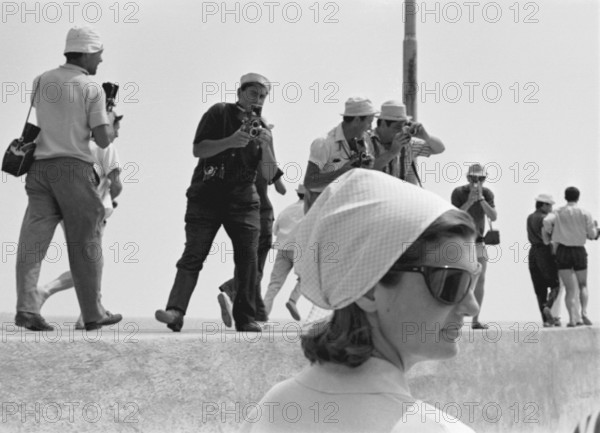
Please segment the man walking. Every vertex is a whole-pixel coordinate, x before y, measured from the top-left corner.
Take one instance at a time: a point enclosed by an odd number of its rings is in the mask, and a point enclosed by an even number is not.
[[[592,218],[591,214],[578,206],[580,191],[575,187],[568,187],[565,191],[565,198],[567,204],[546,216],[543,221],[544,230],[550,235],[553,242],[557,244],[556,253],[556,259],[559,276],[565,285],[566,293],[566,304],[570,320],[566,326],[570,327],[593,324],[587,316],[588,293],[587,284],[587,254],[585,247],[586,239],[596,240],[598,236],[597,224]],[[579,290],[580,309],[578,303],[577,294]]]
[[[92,134],[98,146],[106,149],[114,138],[113,119],[107,112],[104,93],[101,86],[91,79],[102,61],[103,45],[97,32],[88,27],[74,27],[68,32],[64,54],[67,60],[64,65],[44,73],[34,80],[36,116],[41,131],[37,139],[36,159],[27,175],[26,182],[28,205],[21,228],[17,258],[17,304],[16,325],[39,331],[53,329],[40,314],[41,294],[37,287],[41,264],[58,223],[63,219],[71,272],[85,328],[89,330],[116,323],[122,319],[121,315],[108,313],[100,302],[101,280],[103,264],[101,242],[105,209],[97,192],[98,180],[93,167],[95,160],[90,149],[90,138]]]
[[[544,327],[549,327],[554,326],[555,321],[550,310],[557,296],[560,287],[555,259],[552,252],[552,246],[544,241],[544,237],[542,232],[543,226],[543,219],[551,212],[554,202],[551,196],[547,194],[540,194],[535,199],[535,211],[528,216],[526,225],[528,238],[530,245],[528,265]]]
[[[194,156],[200,158],[186,194],[188,199],[185,219],[186,243],[182,257],[177,263],[177,272],[165,310],[156,310],[155,318],[175,332],[179,332],[183,325],[183,319],[203,265],[219,228],[223,225],[233,243],[235,268],[235,295],[233,313],[236,331],[262,332],[256,320],[256,303],[257,250],[260,227],[259,202],[255,184],[258,167],[268,182],[274,182],[276,166],[271,149],[272,143],[271,133],[264,123],[260,127],[249,129],[251,113],[259,112],[271,88],[269,81],[260,74],[250,73],[241,77],[237,104],[219,103],[212,106],[203,116],[197,128],[193,149]]]

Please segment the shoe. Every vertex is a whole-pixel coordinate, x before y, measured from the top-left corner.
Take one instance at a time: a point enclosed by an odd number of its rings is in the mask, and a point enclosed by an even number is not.
[[[233,322],[232,315],[233,317],[232,310],[232,305],[231,301],[229,297],[226,293],[222,292],[217,297],[221,310],[221,314],[222,320],[227,328],[231,328]]]
[[[268,316],[266,315],[257,315],[255,319],[256,319],[257,322],[268,322],[269,320]]]
[[[586,315],[582,315],[582,319],[583,323],[587,326],[592,326],[592,323]]]
[[[544,307],[542,311],[542,315],[543,317],[544,323],[553,323],[554,321],[551,311],[548,307]]]
[[[582,322],[578,322],[574,325],[577,327],[584,326],[584,323]]]
[[[488,325],[487,324],[483,324],[479,322],[473,322],[471,326],[472,326],[472,329],[488,329]]]
[[[562,325],[560,317],[556,317],[555,319],[554,317],[554,326],[557,327],[561,327]]]
[[[238,325],[236,323],[236,331],[241,332],[262,332],[262,329],[258,323],[254,321],[253,321]]]
[[[115,324],[122,320],[122,316],[119,314],[112,314],[106,310],[106,315],[102,318],[97,321],[93,322],[86,322],[83,328],[87,331],[98,329],[104,326]]]
[[[568,323],[567,323],[566,327],[575,327],[576,325],[570,322]]]
[[[298,321],[300,321],[301,317],[296,307],[296,303],[295,302],[290,300],[285,305],[288,310],[293,318]]]
[[[544,328],[553,327],[554,325],[553,323],[545,321],[544,323],[543,321],[543,326]]]
[[[157,321],[167,324],[167,327],[174,332],[180,332],[183,326],[184,319],[183,321],[184,314],[177,310],[172,309],[164,310],[158,309],[155,313],[155,317]]]
[[[29,330],[34,331],[50,331],[54,330],[54,327],[48,324],[43,317],[39,314],[32,313],[26,312],[17,312],[15,319],[15,325],[17,326],[24,327]]]

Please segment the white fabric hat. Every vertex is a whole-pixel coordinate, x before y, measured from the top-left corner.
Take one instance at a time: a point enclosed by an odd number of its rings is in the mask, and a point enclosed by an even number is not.
[[[387,272],[406,250],[434,220],[446,211],[454,208],[451,204],[437,195],[378,171],[357,168],[345,173],[328,186],[318,198],[298,226],[296,237],[301,254],[294,267],[300,278],[301,291],[308,299],[319,307],[327,309],[339,309],[351,304],[368,292]]]
[[[374,115],[378,113],[373,103],[368,99],[360,97],[350,97],[345,103],[345,110],[342,116],[358,117],[365,116]]]
[[[539,194],[535,199],[536,202],[540,202],[549,204],[554,205],[555,203],[552,196],[553,195],[541,193],[543,194]]]
[[[66,40],[66,44],[64,53],[74,52],[81,53],[95,53],[103,50],[103,45],[99,34],[95,30],[90,27],[81,27],[75,26],[69,30]]]
[[[381,107],[381,113],[377,116],[379,119],[386,120],[396,121],[405,120],[410,120],[410,118],[407,114],[406,108],[401,101],[390,100],[383,103]]]

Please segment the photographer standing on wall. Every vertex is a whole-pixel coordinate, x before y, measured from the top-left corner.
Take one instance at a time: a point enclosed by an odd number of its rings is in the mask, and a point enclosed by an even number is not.
[[[38,89],[33,102],[41,131],[36,141],[35,161],[27,174],[26,183],[28,205],[21,228],[17,258],[17,312],[14,324],[39,332],[53,329],[40,314],[41,295],[37,287],[41,264],[58,223],[63,219],[70,266],[83,320],[88,331],[121,321],[121,315],[108,313],[100,302],[101,280],[103,264],[101,242],[105,209],[97,191],[98,180],[93,167],[95,160],[90,149],[90,139],[93,133],[97,146],[107,148],[114,138],[114,114],[108,116],[103,88],[89,77],[96,74],[97,68],[102,61],[103,46],[99,34],[89,27],[75,27],[68,31],[65,50],[66,64],[44,73],[35,79],[33,88]]]
[[[315,139],[311,145],[309,160],[305,177],[303,182],[306,189],[305,201],[306,205],[305,210],[309,209],[320,193],[332,182],[344,173],[355,167],[372,168],[374,163],[374,149],[368,132],[371,128],[374,117],[377,112],[371,100],[359,97],[354,97],[347,100],[345,104],[345,109],[342,122],[328,132],[326,136]]]
[[[413,184],[421,186],[420,179],[416,167],[416,157],[421,156],[428,157],[433,154],[440,154],[445,150],[445,146],[440,139],[429,135],[422,124],[411,121],[410,117],[406,115],[406,108],[400,101],[390,100],[382,104],[373,139],[377,156],[374,165],[374,169],[382,171]]]
[[[237,104],[219,103],[212,106],[203,116],[197,129],[193,145],[193,154],[200,159],[186,194],[188,199],[185,218],[186,242],[182,257],[177,263],[177,273],[165,310],[157,310],[155,316],[158,321],[167,324],[168,328],[177,333],[182,329],[184,316],[204,262],[210,251],[212,243],[222,224],[233,242],[235,268],[235,295],[233,313],[236,330],[241,331],[262,332],[256,320],[256,304],[257,248],[260,228],[259,201],[255,181],[259,167],[264,178],[271,183],[275,181],[277,168],[272,151],[272,136],[270,131],[259,118],[263,103],[271,88],[269,80],[263,76],[255,73],[250,73],[241,77]]]
[[[451,201],[454,206],[469,213],[473,219],[477,230],[477,234],[475,246],[476,250],[477,260],[482,266],[481,272],[475,288],[475,297],[479,305],[479,312],[473,317],[472,326],[473,329],[487,329],[488,326],[479,322],[479,313],[481,309],[484,292],[485,275],[488,259],[483,238],[484,234],[486,217],[493,221],[497,220],[497,213],[494,203],[494,195],[491,190],[482,186],[486,179],[486,174],[484,168],[479,164],[474,164],[469,167],[467,175],[468,184],[455,188],[451,196]]]

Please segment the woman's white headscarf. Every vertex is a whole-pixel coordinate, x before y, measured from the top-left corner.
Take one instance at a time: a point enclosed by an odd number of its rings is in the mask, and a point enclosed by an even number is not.
[[[300,256],[295,265],[296,271],[300,277],[301,292],[313,303],[324,309],[340,309],[356,301],[372,288],[430,224],[442,214],[455,207],[437,195],[378,171],[362,169],[353,169],[338,178],[324,190],[300,223],[296,233]]]

